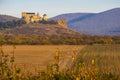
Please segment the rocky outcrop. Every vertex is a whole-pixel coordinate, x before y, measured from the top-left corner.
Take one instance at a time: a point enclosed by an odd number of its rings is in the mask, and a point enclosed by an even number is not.
[[[57,20],[58,25],[59,25],[64,28],[67,28],[67,21],[63,19],[59,19],[61,20]]]

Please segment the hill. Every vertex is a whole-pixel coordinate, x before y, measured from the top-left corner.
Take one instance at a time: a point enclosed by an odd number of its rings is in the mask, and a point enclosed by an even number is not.
[[[73,13],[60,15],[52,18],[53,19],[62,18],[66,19],[68,23],[68,27],[72,28],[72,29],[85,33],[83,34],[98,35],[102,36],[109,35],[111,36],[120,35],[120,8],[116,8],[114,9],[109,10],[99,13]]]
[[[94,15],[94,13],[70,13],[66,14],[63,14],[50,18],[55,20],[60,19],[64,19],[68,22],[69,22],[75,19],[80,18],[84,18],[88,16],[89,15]]]
[[[0,22],[4,22],[16,20],[19,20],[19,18],[11,16],[5,15],[0,15]]]
[[[27,23],[23,20],[15,17],[5,15],[1,15],[0,20],[1,20],[0,25],[0,34],[11,35],[36,35],[40,36],[38,35],[43,36],[72,36],[81,35],[81,33],[71,29],[67,28],[67,24],[66,21],[61,19],[57,20],[41,21],[37,23],[33,23],[25,24]],[[16,21],[13,21],[14,20]]]
[[[77,21],[78,20],[87,18],[93,15],[95,15],[95,13],[70,13],[66,14],[63,14],[50,18],[54,20],[61,19],[65,19],[68,23]]]
[[[45,45],[51,44],[55,44],[53,45],[60,44],[69,44],[74,45],[72,44],[77,44],[78,36],[81,40],[82,33],[76,31],[68,28],[63,28],[63,26],[61,26],[58,24],[45,24],[33,23],[31,24],[23,24],[20,26],[15,27],[11,28],[4,28],[0,29],[0,44],[17,44],[15,45],[19,44],[32,45],[42,45],[47,44]]]
[[[73,34],[73,36],[77,35],[81,35],[81,33],[68,28],[64,28],[59,25],[49,24],[24,24],[21,26],[17,27],[8,29],[4,29],[0,31],[2,33],[0,34],[13,35],[38,35],[42,36],[40,35],[45,36],[63,36],[61,35],[66,36],[72,36]]]

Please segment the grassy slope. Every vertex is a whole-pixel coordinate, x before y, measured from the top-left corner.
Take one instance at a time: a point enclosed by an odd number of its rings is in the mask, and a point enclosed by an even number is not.
[[[64,35],[68,36],[75,35],[81,35],[81,33],[74,30],[68,28],[64,28],[59,25],[49,24],[25,24],[21,26],[19,26],[15,28],[1,30],[0,31],[2,34],[12,35],[10,34],[15,35],[39,35],[46,36],[50,36],[54,35],[58,36],[62,35],[60,36]]]

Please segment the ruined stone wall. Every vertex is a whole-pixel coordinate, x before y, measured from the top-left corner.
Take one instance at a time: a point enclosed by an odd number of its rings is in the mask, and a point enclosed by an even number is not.
[[[64,28],[67,28],[67,21],[63,19],[59,19],[61,20],[57,20],[58,25],[59,25]]]

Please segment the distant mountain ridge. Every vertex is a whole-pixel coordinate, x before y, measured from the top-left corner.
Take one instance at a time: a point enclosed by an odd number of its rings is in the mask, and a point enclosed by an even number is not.
[[[0,15],[0,22],[4,22],[16,20],[19,20],[19,18],[11,16],[5,15]]]
[[[113,36],[120,35],[120,8],[117,8],[109,10],[99,13],[71,13],[59,15],[58,16],[51,18],[54,19],[62,19],[60,18],[67,20],[68,24],[68,28],[69,27],[75,30],[82,32],[86,34],[94,35],[98,35],[103,36],[108,35]]]

